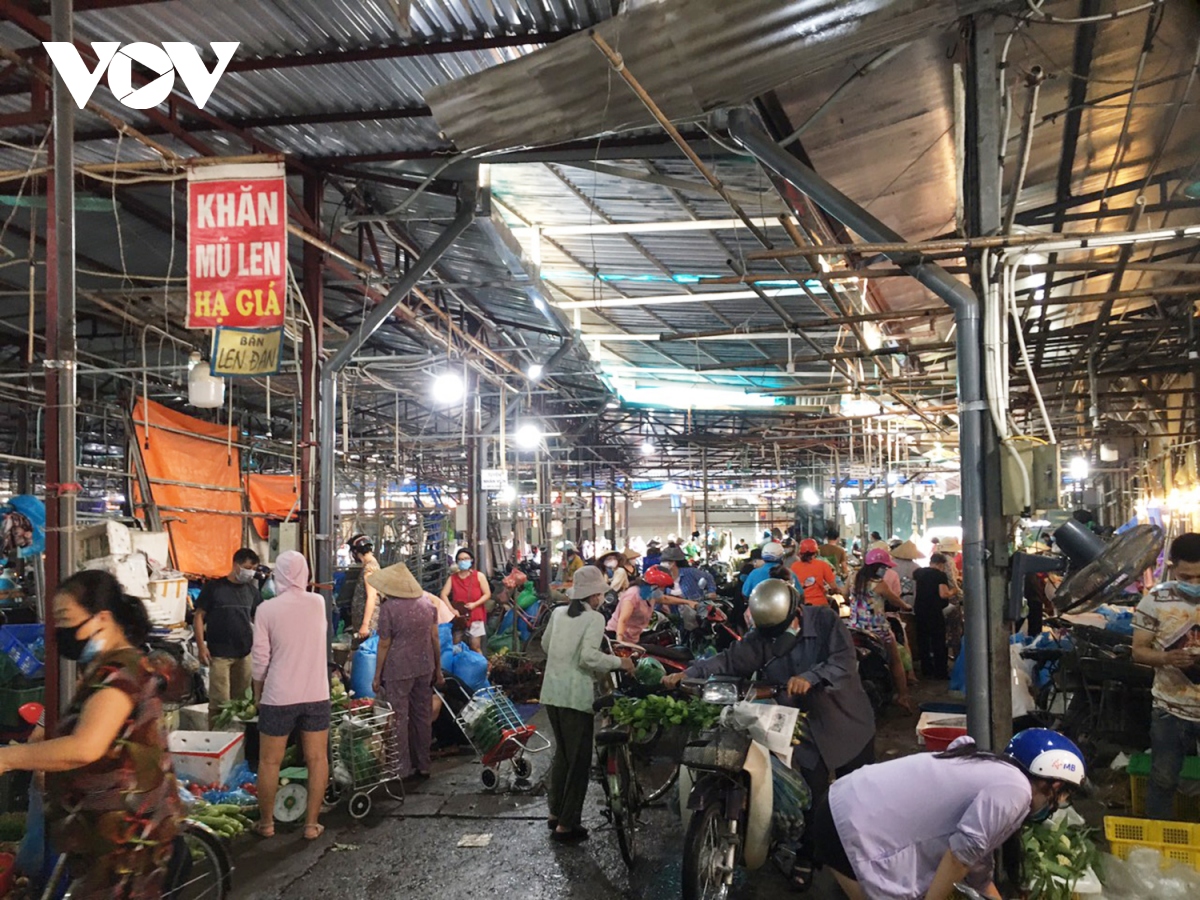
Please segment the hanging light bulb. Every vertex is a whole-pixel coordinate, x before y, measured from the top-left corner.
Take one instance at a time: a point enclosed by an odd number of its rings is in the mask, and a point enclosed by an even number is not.
[[[438,375],[433,382],[432,392],[435,402],[448,405],[460,402],[466,389],[460,376],[456,372],[447,371]]]
[[[650,440],[645,440],[641,446],[641,454],[647,456],[654,454],[657,448],[655,446]]]
[[[542,439],[542,433],[538,425],[532,422],[526,422],[518,427],[514,435],[514,439],[519,448],[526,450],[532,450],[537,448]]]
[[[1084,456],[1076,457],[1071,460],[1069,470],[1071,478],[1076,481],[1083,481],[1087,479],[1090,473],[1090,466],[1088,461]]]
[[[816,506],[821,504],[821,498],[812,487],[805,487],[802,492],[802,499],[805,504],[809,506]]]

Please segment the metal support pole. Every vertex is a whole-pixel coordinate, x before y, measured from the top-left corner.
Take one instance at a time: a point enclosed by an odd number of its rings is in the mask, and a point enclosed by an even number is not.
[[[74,200],[74,132],[75,106],[66,86],[56,71],[53,86],[53,169],[50,177],[53,202],[47,216],[46,398],[55,408],[46,411],[46,459],[47,538],[46,597],[52,597],[57,584],[75,572],[76,478],[76,379],[75,266],[76,246]],[[60,664],[49,607],[46,603],[46,727],[53,730],[61,703],[67,702],[74,683],[74,664]],[[52,40],[73,41],[72,0],[52,0]]]
[[[709,479],[707,447],[701,447],[702,487],[702,497],[703,531],[702,540],[703,554],[702,558],[706,563],[708,559],[709,519]]]
[[[301,496],[300,501],[300,546],[309,559],[310,570],[316,571],[316,547],[312,525],[317,506],[318,487],[316,478],[317,460],[315,439],[319,380],[323,346],[323,254],[317,246],[306,242],[302,248],[302,297],[312,329],[302,337],[299,382],[301,401],[300,421],[296,426],[299,430]],[[324,187],[323,180],[318,175],[305,175],[303,182],[303,200],[305,212],[316,226],[320,226]]]
[[[615,550],[619,549],[617,541],[617,507],[616,503],[617,487],[616,470],[613,466],[610,471],[609,520],[610,518],[611,529],[608,535],[610,545],[610,549]]]
[[[336,376],[377,329],[393,315],[396,308],[465,230],[472,224],[475,214],[475,184],[462,187],[457,216],[370,313],[351,337],[322,368],[320,379],[319,434],[319,468],[320,472],[317,547],[317,580],[320,588],[329,596],[332,592],[332,571],[334,554],[335,472],[334,444],[336,432]]]
[[[470,487],[470,507],[473,512],[474,528],[470,539],[474,547],[479,571],[489,574],[501,564],[501,560],[493,558],[488,519],[487,493],[482,489],[482,470],[488,467],[487,450],[487,438],[479,434],[482,412],[481,399],[477,390],[472,405],[471,433],[479,436],[469,439],[468,459],[473,463],[472,478],[469,483]]]
[[[982,455],[980,476],[983,549],[980,578],[964,575],[967,605],[965,626],[968,646],[968,711],[978,720],[987,704],[987,729],[969,725],[979,745],[1000,749],[1006,744],[1012,730],[1011,667],[1008,645],[1010,630],[1004,620],[1004,599],[1007,595],[1008,548],[1006,522],[1002,514],[1001,471],[1000,452],[991,417],[980,413],[980,446],[987,449]],[[965,202],[969,232],[973,235],[995,234],[1002,226],[1000,163],[1004,150],[1000,145],[1001,119],[1001,86],[996,47],[995,17],[983,14],[973,17],[967,56]],[[987,274],[977,271],[972,280],[977,292],[982,291],[982,280]],[[981,356],[984,348],[981,335],[976,341]],[[966,495],[964,487],[964,527],[966,522]],[[964,446],[968,436],[963,432],[960,446]]]
[[[538,532],[537,537],[539,542],[541,563],[539,570],[539,591],[543,597],[548,596],[551,577],[552,553],[552,542],[550,534],[551,513],[550,508],[550,475],[548,461],[544,466],[542,460],[538,459],[535,452],[534,464],[537,475],[537,512]]]
[[[955,312],[958,359],[958,385],[964,562],[964,580],[968,587],[966,618],[969,645],[976,649],[968,658],[968,730],[983,747],[991,744],[990,698],[987,654],[987,606],[983,586],[986,582],[983,511],[985,402],[983,396],[980,301],[976,293],[936,264],[913,259],[909,254],[899,253],[887,255],[949,305]],[[744,108],[729,112],[728,126],[733,139],[747,148],[761,163],[773,169],[836,218],[867,240],[903,244],[901,237],[775,143]]]
[[[475,561],[480,571],[487,573],[487,569],[482,566],[481,552],[477,514],[477,498],[481,490],[480,464],[478,458],[479,441],[472,437],[467,437],[465,448],[466,470],[464,480],[468,494],[466,514],[466,535],[463,541],[475,554]],[[479,402],[477,379],[473,376],[466,380],[467,397],[464,412],[466,419],[466,434],[471,435],[478,434]]]

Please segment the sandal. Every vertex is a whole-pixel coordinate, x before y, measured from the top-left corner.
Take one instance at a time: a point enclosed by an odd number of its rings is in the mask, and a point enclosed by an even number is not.
[[[305,840],[311,841],[319,839],[322,835],[326,827],[320,823],[315,825],[305,825],[303,836]]]
[[[791,882],[792,886],[796,891],[805,892],[811,887],[813,879],[813,864],[811,860],[803,860],[798,858],[794,861],[791,873]]]
[[[254,833],[260,837],[265,838],[270,838],[275,836],[274,822],[266,823],[259,821],[254,824],[253,829]]]
[[[557,829],[558,822],[558,818],[549,818],[547,821],[548,828],[552,831]]]

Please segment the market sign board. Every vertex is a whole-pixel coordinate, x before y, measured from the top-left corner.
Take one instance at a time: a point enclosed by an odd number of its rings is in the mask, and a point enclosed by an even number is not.
[[[268,376],[277,374],[280,370],[283,342],[283,328],[265,329],[251,329],[227,327],[218,327],[214,333],[210,370],[213,376],[229,377]]]
[[[508,484],[506,469],[499,468],[494,469],[488,468],[480,469],[481,490],[488,491],[496,491],[504,489]]]
[[[286,231],[287,201],[283,163],[201,166],[190,171],[188,187],[188,328],[247,327],[255,328],[282,327],[286,295],[287,235]]]

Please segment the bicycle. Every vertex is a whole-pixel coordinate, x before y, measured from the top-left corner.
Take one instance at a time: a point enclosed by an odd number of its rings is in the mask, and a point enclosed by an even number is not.
[[[631,735],[629,745],[633,776],[639,787],[643,808],[656,803],[666,796],[677,781],[683,749],[690,737],[685,730],[657,725],[641,739]],[[616,656],[629,657],[636,660],[647,655],[664,661],[656,648],[627,644],[606,637],[610,651]],[[621,695],[641,698],[662,692],[657,688],[644,686],[629,678],[622,679],[614,674],[612,685],[614,691]],[[667,662],[668,667],[683,669],[683,664]]]
[[[224,900],[232,896],[232,863],[225,842],[216,832],[200,823],[184,820],[176,840],[167,878],[168,889],[162,895],[165,900]],[[41,900],[71,900],[74,882],[67,886],[64,893],[59,893],[59,888],[66,875],[66,855],[59,855],[49,880],[41,895]]]
[[[636,860],[636,834],[639,814],[646,804],[638,781],[634,776],[635,769],[631,755],[631,729],[626,726],[610,726],[598,730],[595,739],[601,784],[605,797],[605,808],[602,812],[614,828],[622,858],[627,866],[632,868]],[[597,713],[611,708],[616,696],[611,694],[596,701],[593,707]]]

